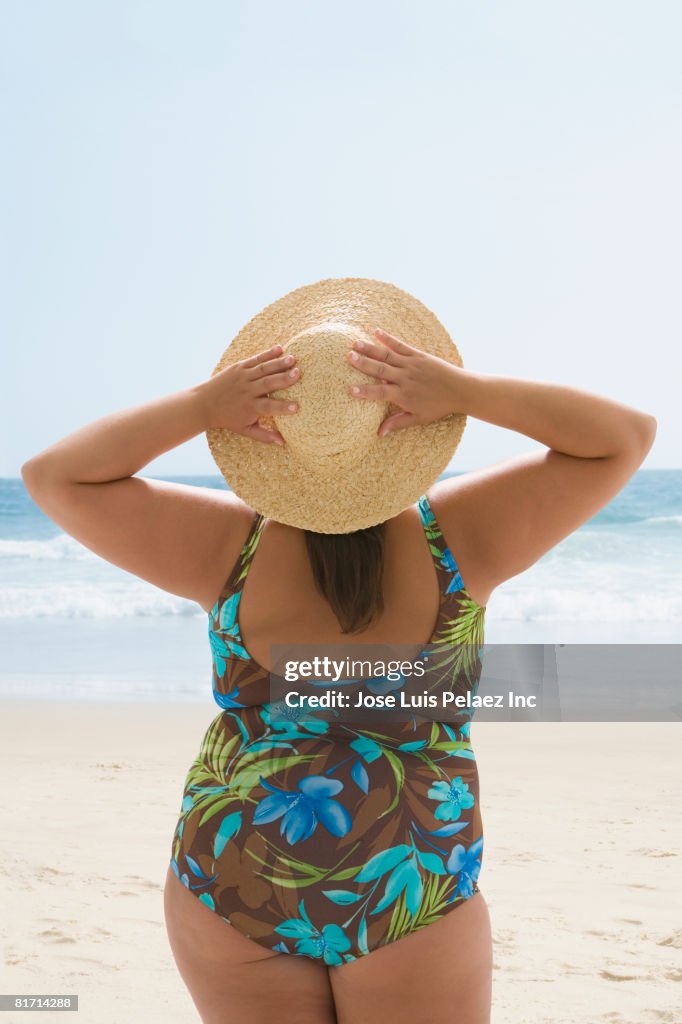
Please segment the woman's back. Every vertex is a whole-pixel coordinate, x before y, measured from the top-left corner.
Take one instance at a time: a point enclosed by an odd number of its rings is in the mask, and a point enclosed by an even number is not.
[[[439,612],[441,595],[437,570],[419,507],[416,503],[385,524],[383,589],[384,609],[368,627],[351,635],[344,633],[331,607],[316,589],[303,531],[267,519],[256,529],[253,517],[237,536],[246,577],[240,585],[239,622],[243,646],[261,666],[270,666],[270,645],[295,643],[306,644],[372,643],[425,644],[432,636]],[[224,584],[228,583],[236,567],[236,559],[231,568],[226,567]],[[453,548],[443,533],[442,546],[452,552]],[[247,561],[244,557],[247,542],[250,548]]]
[[[384,657],[413,657],[430,644],[481,643],[485,608],[472,599],[426,493],[409,509],[417,523],[403,515],[389,524],[385,576],[389,582],[385,610],[370,627],[354,633],[344,633],[322,594],[315,590],[305,547],[297,543],[303,533],[284,527],[284,537],[290,546],[281,560],[281,547],[271,554],[262,550],[266,538],[276,542],[277,524],[256,513],[252,513],[248,533],[213,605],[207,610],[213,658],[213,692],[220,706],[232,706],[231,691],[240,687],[239,705],[261,704],[273,698],[271,689],[272,649],[275,645],[315,645],[304,657],[344,644],[343,657],[362,657],[366,645],[390,645],[395,653],[385,652]],[[418,567],[413,587],[403,558],[402,534],[407,537],[408,555]],[[414,615],[415,603],[424,600],[428,618],[423,613]],[[254,580],[254,565],[263,566],[260,577]],[[435,593],[435,606],[429,600],[431,587]],[[248,620],[245,613],[253,608],[253,620]],[[268,583],[273,578],[277,585],[271,590]],[[282,670],[279,661],[274,671]],[[420,563],[425,555],[426,567]]]

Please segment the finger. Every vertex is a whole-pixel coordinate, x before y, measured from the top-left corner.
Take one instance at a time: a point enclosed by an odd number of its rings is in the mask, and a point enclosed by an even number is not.
[[[266,443],[272,443],[280,445],[284,445],[284,440],[281,434],[274,429],[266,427],[257,423],[249,426],[243,431],[244,435]]]
[[[254,356],[249,357],[241,362],[244,367],[250,367],[274,357],[282,353],[283,350],[281,345],[275,345],[268,349],[255,354]]]
[[[419,422],[418,417],[414,414],[402,411],[389,416],[383,421],[379,428],[378,434],[382,437],[398,429],[417,424]]]
[[[399,390],[394,384],[359,384],[357,385],[351,385],[349,389],[352,398],[356,398],[387,401],[397,403],[396,400]]]
[[[383,363],[395,366],[401,366],[403,362],[402,358],[388,347],[377,342],[356,339],[353,343],[352,350],[360,352],[361,354],[374,359]]]
[[[285,415],[294,413],[298,411],[298,404],[290,400],[282,399],[275,399],[264,397],[256,400],[255,404],[258,416],[267,415]]]
[[[418,349],[398,339],[379,328],[374,331],[374,334],[382,343],[390,348],[394,352],[402,356],[409,356],[414,354]]]
[[[286,368],[292,366],[295,361],[295,357],[287,354],[274,358],[261,361],[250,367],[246,367],[246,378],[249,380],[258,380],[270,374],[281,372]]]
[[[348,353],[348,359],[355,368],[371,376],[377,377],[392,383],[397,383],[400,378],[400,369],[382,361],[361,354],[353,349],[350,349]]]
[[[253,389],[252,393],[259,397],[280,389],[288,387],[300,380],[300,370],[296,367],[287,371],[266,376],[255,382],[251,385]]]

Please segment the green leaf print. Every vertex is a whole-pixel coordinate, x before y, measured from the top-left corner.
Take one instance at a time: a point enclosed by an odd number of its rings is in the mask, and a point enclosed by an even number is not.
[[[204,824],[227,806],[235,800],[230,796],[218,801],[207,809],[199,820],[199,827]]]
[[[261,533],[265,524],[264,517],[259,523],[253,534],[241,553],[241,569],[235,580],[235,588],[245,578],[249,570],[250,564],[259,541]]]
[[[260,873],[263,879],[274,884],[278,883],[287,888],[304,887],[327,878],[336,881],[354,876],[358,870],[357,865],[339,872],[339,867],[355,853],[360,843],[356,843],[340,857],[336,864],[331,866],[325,870],[291,856],[258,832],[273,856],[280,872],[283,868],[290,868],[291,876],[276,876],[271,873],[271,862],[266,858],[260,857],[250,849],[246,851],[263,869]]]
[[[406,935],[440,919],[448,905],[448,901],[456,882],[450,877],[441,882],[438,875],[428,875],[424,883],[424,889],[421,904],[416,914],[411,914],[407,906],[404,892],[399,898],[394,909],[385,942],[390,942]]]
[[[401,757],[386,749],[384,752],[386,758],[393,772],[395,779],[395,793],[390,805],[386,809],[379,817],[382,818],[391,813],[398,804],[405,779],[405,768]]]
[[[310,755],[293,755],[263,760],[259,760],[246,756],[247,763],[246,767],[242,767],[242,758],[239,759],[233,770],[230,786],[232,793],[244,800],[258,784],[261,777],[265,778],[289,768],[314,761],[316,755]]]
[[[461,603],[461,613],[454,619],[446,619],[432,645],[436,650],[440,645],[454,648],[450,652],[446,653],[441,664],[443,668],[449,667],[454,677],[464,671],[467,678],[471,679],[477,669],[479,660],[479,650],[483,646],[485,610],[470,599],[463,597]]]
[[[238,748],[240,741],[239,735],[228,736],[222,727],[218,716],[205,738],[195,763],[206,770],[215,779],[226,785],[228,784],[229,768],[229,760],[234,751]]]

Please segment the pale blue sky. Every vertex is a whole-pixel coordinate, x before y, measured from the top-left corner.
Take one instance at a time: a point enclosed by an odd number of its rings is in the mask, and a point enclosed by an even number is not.
[[[95,417],[192,385],[208,376],[229,339],[255,312],[289,290],[325,277],[363,276],[392,281],[429,304],[459,343],[466,365],[482,371],[563,381],[629,402],[657,415],[660,433],[646,467],[680,467],[680,397],[681,77],[682,4],[670,2],[414,2],[347,0],[342,4],[303,2],[98,2],[6,0],[0,6],[2,168],[2,445],[0,475],[16,475],[27,457]],[[522,437],[471,420],[454,464],[466,470],[535,445]],[[203,436],[150,464],[150,474],[217,472]]]

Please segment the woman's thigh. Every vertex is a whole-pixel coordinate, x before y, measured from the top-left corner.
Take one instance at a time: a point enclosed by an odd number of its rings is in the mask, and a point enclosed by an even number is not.
[[[336,1009],[338,1024],[375,1024],[379,1006],[382,1020],[390,1020],[392,1024],[490,1024],[492,964],[492,939],[487,906],[481,893],[477,893],[443,918],[404,938],[373,951],[368,955],[329,971]]]
[[[324,965],[308,959],[269,951],[244,936],[188,891],[169,867],[164,888],[164,911],[168,937],[177,967],[204,1024],[304,1024],[337,1024],[328,972]]]

